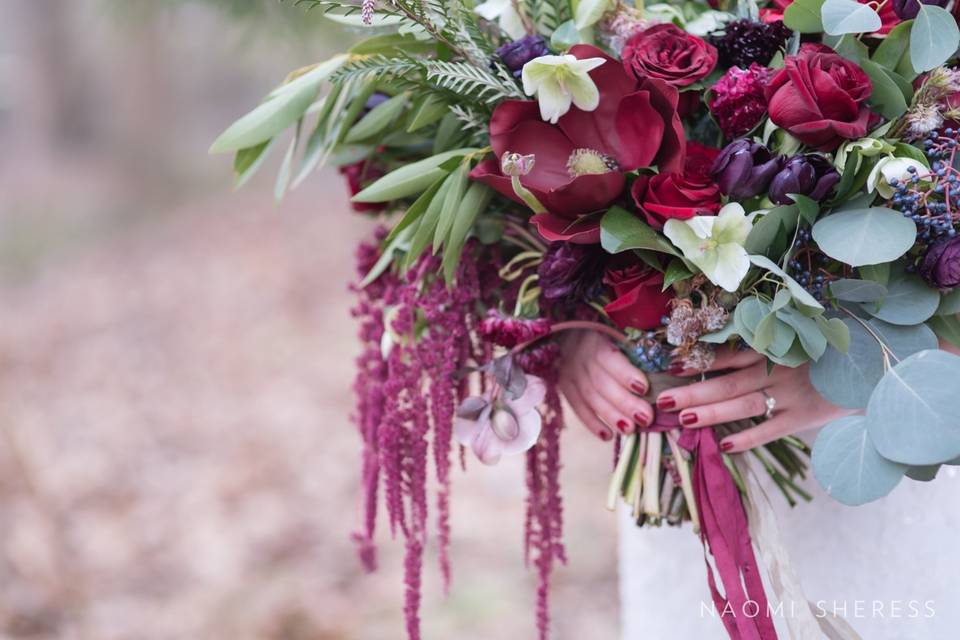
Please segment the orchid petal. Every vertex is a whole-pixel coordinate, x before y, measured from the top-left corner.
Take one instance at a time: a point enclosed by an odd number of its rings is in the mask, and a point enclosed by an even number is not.
[[[509,442],[503,442],[501,451],[503,455],[513,455],[525,452],[535,445],[539,437],[542,427],[542,420],[541,415],[536,411],[532,410],[522,415],[519,415],[517,420],[519,428],[518,436]]]
[[[486,465],[495,465],[500,460],[503,450],[504,443],[496,437],[488,421],[473,440],[471,446],[474,453],[481,462]]]

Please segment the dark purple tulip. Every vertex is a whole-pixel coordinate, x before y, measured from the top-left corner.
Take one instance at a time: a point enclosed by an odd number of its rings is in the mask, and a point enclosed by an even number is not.
[[[497,55],[508,69],[516,77],[520,77],[524,65],[535,58],[551,54],[544,39],[536,35],[531,35],[502,45],[496,51]]]
[[[765,192],[770,182],[782,166],[782,158],[773,155],[765,146],[742,139],[733,142],[725,147],[715,161],[711,169],[711,176],[717,182],[721,192],[729,197],[737,199],[750,198]]]
[[[772,202],[779,205],[793,204],[793,199],[787,194],[798,194],[807,196],[818,202],[824,199],[833,189],[840,180],[840,175],[826,158],[817,154],[805,154],[791,157],[774,177],[770,184],[769,191],[769,197]]]
[[[938,241],[930,246],[919,268],[919,273],[928,284],[939,289],[949,289],[960,287],[960,235],[950,238]]]
[[[894,11],[898,17],[904,20],[914,19],[918,15],[920,8],[921,0],[893,0],[892,4]],[[922,0],[923,4],[945,8],[949,0]]]

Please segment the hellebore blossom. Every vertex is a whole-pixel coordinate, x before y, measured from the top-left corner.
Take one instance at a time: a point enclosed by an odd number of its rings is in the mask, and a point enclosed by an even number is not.
[[[932,286],[941,289],[952,289],[960,286],[960,237],[954,237],[938,241],[930,246],[920,266],[919,271],[924,280]]]
[[[869,174],[866,185],[868,192],[877,191],[881,197],[888,199],[892,198],[895,191],[890,182],[894,180],[906,180],[914,171],[921,177],[929,173],[927,167],[920,162],[911,158],[903,158],[892,156],[888,156],[878,161]]]
[[[580,0],[576,5],[574,20],[576,28],[581,30],[592,26],[601,20],[604,14],[612,10],[615,4],[612,0]]]
[[[751,219],[739,203],[731,202],[723,207],[717,216],[696,216],[688,220],[671,219],[666,221],[663,232],[677,248],[681,250],[685,258],[697,267],[711,282],[730,292],[735,292],[750,268],[750,260],[744,244],[752,227]]]
[[[491,22],[498,21],[501,29],[512,39],[519,39],[526,35],[526,28],[523,23],[521,16],[517,13],[512,0],[488,0],[474,7],[474,12],[486,20]]]
[[[599,106],[599,90],[588,73],[606,62],[604,58],[596,57],[579,59],[571,54],[542,56],[527,63],[522,70],[522,79],[524,91],[528,96],[536,95],[540,107],[541,119],[555,125],[561,116],[565,115],[573,105],[584,111],[593,111]]]
[[[530,449],[538,440],[543,420],[536,407],[543,402],[546,392],[546,385],[542,379],[531,375],[525,375],[526,383],[522,392],[515,398],[509,389],[500,388],[500,395],[473,396],[465,399],[458,409],[454,425],[454,434],[459,443],[470,448],[483,464],[495,465],[503,455],[515,455]]]
[[[771,201],[776,204],[781,205],[792,204],[794,201],[789,194],[805,195],[818,202],[826,198],[840,180],[840,175],[827,158],[818,154],[807,154],[795,156],[787,160],[784,166],[771,181],[768,194]]]
[[[782,159],[773,155],[765,146],[744,139],[732,142],[725,147],[715,161],[711,170],[711,175],[718,184],[722,193],[734,199],[744,199],[753,197],[765,192],[774,176],[778,173],[782,165]]]
[[[496,50],[496,54],[511,73],[516,77],[520,77],[525,64],[536,58],[548,55],[550,52],[544,39],[537,35],[530,35],[504,44]]]

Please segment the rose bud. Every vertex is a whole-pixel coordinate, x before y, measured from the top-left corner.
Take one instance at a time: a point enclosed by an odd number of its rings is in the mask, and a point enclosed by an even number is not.
[[[916,18],[920,9],[921,0],[893,0],[892,5],[894,11],[899,18],[903,20],[908,20]],[[922,0],[923,4],[945,8],[949,0]]]
[[[496,54],[507,68],[514,76],[519,78],[525,64],[536,58],[551,54],[544,39],[536,35],[530,35],[503,45],[496,50]]]
[[[792,204],[793,200],[789,194],[798,194],[807,196],[818,202],[824,199],[833,189],[840,180],[840,175],[826,158],[817,154],[796,155],[788,160],[780,171],[776,174],[771,182],[768,195],[773,203],[780,205]]]
[[[781,158],[775,156],[763,145],[742,139],[728,144],[716,159],[711,170],[711,176],[718,184],[722,193],[734,199],[750,198],[765,192],[771,181],[783,165]]]
[[[919,273],[928,284],[939,289],[950,289],[960,286],[960,235],[939,241],[930,246],[919,268]]]

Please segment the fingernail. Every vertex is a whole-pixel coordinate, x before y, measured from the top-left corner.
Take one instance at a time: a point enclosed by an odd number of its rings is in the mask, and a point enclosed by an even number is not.
[[[631,426],[626,420],[620,420],[617,422],[617,426],[620,431],[625,434],[629,434],[632,431]]]
[[[678,363],[676,364],[671,364],[668,368],[668,373],[672,375],[678,375],[684,371],[684,366]]]
[[[639,381],[634,381],[630,383],[630,388],[637,394],[642,396],[646,394],[647,390],[646,385]]]
[[[612,436],[611,432],[605,431],[601,431],[598,435],[602,440],[607,441],[611,440]]]
[[[635,421],[643,427],[649,427],[652,421],[651,417],[640,412],[636,412],[634,416]]]
[[[732,442],[722,442],[720,446],[720,450],[723,452],[728,452],[733,449],[734,445]]]
[[[696,424],[698,420],[698,416],[694,413],[681,414],[680,419],[682,426],[690,426]]]
[[[676,407],[676,403],[675,399],[669,396],[666,396],[658,398],[657,403],[657,407],[662,410],[668,410],[672,409]]]

